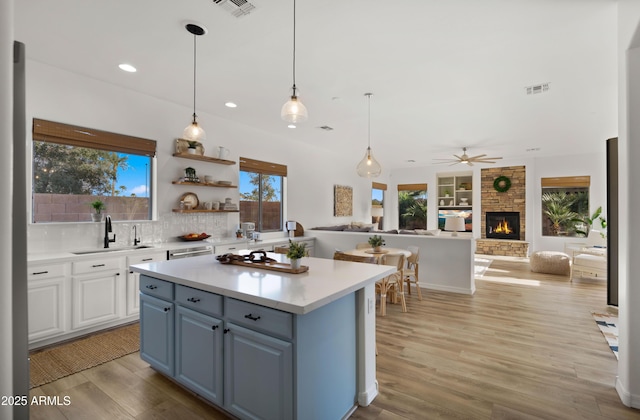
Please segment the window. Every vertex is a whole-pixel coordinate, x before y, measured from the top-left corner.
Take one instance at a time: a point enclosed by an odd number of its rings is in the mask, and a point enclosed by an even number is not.
[[[576,177],[541,178],[542,224],[542,236],[585,236],[588,232],[590,223],[589,216],[589,196],[590,176],[580,176]]]
[[[427,223],[427,184],[398,184],[399,229],[426,229]]]
[[[240,222],[255,222],[256,231],[262,232],[277,231],[283,231],[283,181],[287,174],[287,166],[240,157],[240,178],[239,182],[240,202]]]
[[[91,203],[99,200],[105,204],[104,214],[109,214],[113,220],[152,220],[152,200],[151,183],[156,146],[156,141],[38,119],[33,119],[32,199],[32,223],[57,222],[74,222],[91,221],[93,210]]]
[[[372,223],[377,224],[377,229],[382,230],[383,229],[384,213],[384,193],[387,189],[387,185],[382,183],[372,182],[372,208],[371,212],[372,218]]]

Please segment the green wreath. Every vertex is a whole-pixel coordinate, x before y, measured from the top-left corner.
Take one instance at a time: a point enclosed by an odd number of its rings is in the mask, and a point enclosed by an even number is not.
[[[496,191],[501,192],[505,192],[509,190],[511,186],[511,181],[508,177],[504,176],[498,176],[494,181],[493,186]]]

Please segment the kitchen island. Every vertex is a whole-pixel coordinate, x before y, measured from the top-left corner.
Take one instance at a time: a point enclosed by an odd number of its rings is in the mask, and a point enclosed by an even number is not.
[[[186,259],[132,265],[131,269],[140,273],[141,357],[158,371],[170,377],[225,410],[241,418],[287,419],[340,418],[348,416],[358,405],[368,405],[377,395],[375,364],[375,281],[394,272],[391,267],[307,257],[301,262],[310,269],[305,273],[293,274],[219,263],[212,255]],[[267,254],[272,258],[288,262],[282,254]]]

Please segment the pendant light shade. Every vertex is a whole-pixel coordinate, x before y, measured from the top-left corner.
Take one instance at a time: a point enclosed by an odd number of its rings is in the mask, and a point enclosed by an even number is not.
[[[194,34],[193,74],[193,109],[192,122],[184,129],[182,138],[189,141],[204,141],[206,138],[206,132],[198,125],[196,111],[196,56],[197,58],[196,49],[196,37],[206,34],[206,29],[196,24],[187,24],[185,27],[189,33]]]
[[[380,163],[375,159],[371,151],[370,142],[371,115],[370,110],[371,109],[370,104],[372,93],[364,93],[368,98],[368,146],[366,150],[365,154],[363,158],[358,164],[356,168],[358,175],[362,177],[373,178],[377,177],[381,174],[382,170]]]
[[[281,110],[281,118],[285,121],[291,123],[297,123],[306,121],[308,118],[308,112],[305,106],[298,99],[296,92],[297,87],[296,86],[296,1],[294,0],[293,4],[293,79],[292,94],[290,98],[283,106]]]

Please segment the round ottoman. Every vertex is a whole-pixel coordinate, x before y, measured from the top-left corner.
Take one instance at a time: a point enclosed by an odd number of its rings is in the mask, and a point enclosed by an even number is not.
[[[562,252],[550,251],[535,251],[530,258],[530,266],[532,272],[551,274],[570,275],[571,269],[571,261],[570,256]]]

